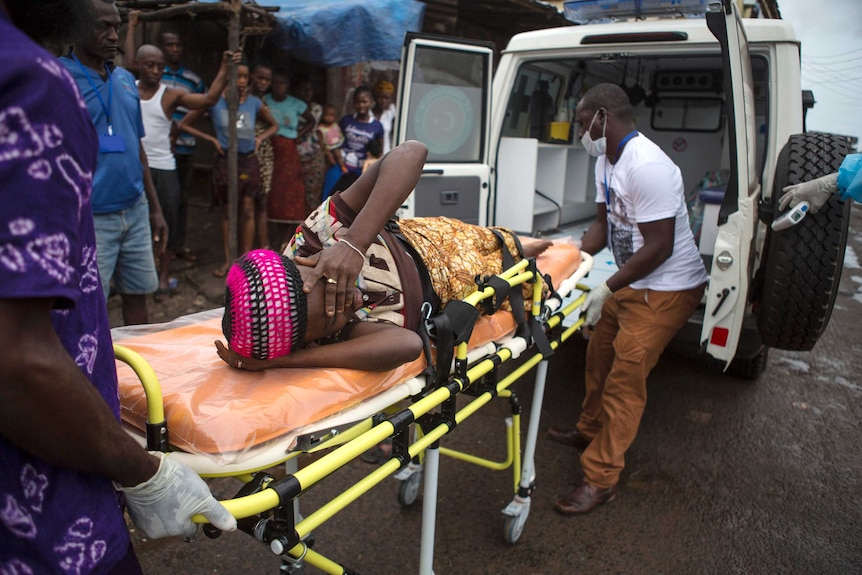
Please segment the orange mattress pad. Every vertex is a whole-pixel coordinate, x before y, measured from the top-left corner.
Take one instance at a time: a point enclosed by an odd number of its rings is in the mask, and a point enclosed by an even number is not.
[[[154,370],[160,383],[171,444],[179,450],[216,456],[225,462],[237,461],[244,452],[277,439],[292,430],[308,425],[353,406],[420,373],[426,364],[423,357],[389,372],[369,372],[347,369],[276,369],[252,372],[231,368],[217,356],[214,341],[223,338],[220,316],[203,321],[165,324],[165,329],[114,340],[140,354]],[[117,360],[122,420],[141,431],[145,429],[147,410],[146,398],[138,376],[125,364]],[[573,274],[581,262],[579,249],[570,243],[557,242],[537,259],[537,265],[543,274],[550,274],[555,283]],[[516,325],[511,313],[497,313],[491,316],[482,316],[474,329],[469,345],[474,348],[513,333]]]

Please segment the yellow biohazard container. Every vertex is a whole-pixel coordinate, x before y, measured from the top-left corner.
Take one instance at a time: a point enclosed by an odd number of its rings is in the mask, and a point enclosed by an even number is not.
[[[553,141],[561,141],[568,142],[569,138],[570,126],[570,122],[551,122],[549,126],[549,139]]]

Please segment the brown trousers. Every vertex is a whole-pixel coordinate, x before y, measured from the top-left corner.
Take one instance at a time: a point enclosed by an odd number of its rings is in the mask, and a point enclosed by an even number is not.
[[[665,292],[643,289],[621,288],[604,302],[601,318],[592,332],[588,346],[586,364],[586,394],[577,428],[592,441],[581,457],[586,482],[600,488],[607,488],[617,484],[625,462],[623,456],[635,438],[646,403],[646,380],[666,346],[696,308],[704,292],[704,285],[689,290],[676,292]]]

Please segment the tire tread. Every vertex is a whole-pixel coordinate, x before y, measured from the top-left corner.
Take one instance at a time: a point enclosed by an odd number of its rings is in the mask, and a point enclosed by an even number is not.
[[[786,350],[806,351],[812,349],[828,324],[838,288],[848,233],[850,202],[842,202],[836,194],[815,214],[810,214],[794,227],[781,232],[768,231],[766,273],[758,315],[758,330],[765,345]],[[845,139],[830,134],[806,133],[791,136],[778,158],[772,201],[775,208],[785,186],[806,181],[837,171],[849,148]]]

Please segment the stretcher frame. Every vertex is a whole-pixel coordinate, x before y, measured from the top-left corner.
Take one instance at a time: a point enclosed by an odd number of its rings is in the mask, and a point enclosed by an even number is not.
[[[533,285],[530,313],[547,337],[550,353],[535,352],[499,381],[488,382],[485,376],[494,375],[499,366],[519,358],[529,347],[524,337],[511,336],[468,352],[466,341],[458,344],[452,374],[444,384],[429,390],[421,377],[406,381],[396,401],[410,395],[413,403],[388,415],[369,416],[347,425],[339,422],[350,415],[333,416],[315,424],[320,429],[290,439],[299,448],[285,454],[284,445],[278,445],[241,464],[217,465],[201,455],[174,451],[172,455],[204,477],[234,477],[245,483],[234,498],[221,502],[238,519],[238,528],[270,547],[271,551],[283,558],[283,571],[302,573],[305,562],[332,575],[356,574],[353,570],[311,549],[306,542],[313,531],[375,486],[393,474],[400,482],[399,503],[411,506],[418,495],[419,482],[424,479],[419,575],[432,575],[440,454],[497,470],[513,468],[514,498],[504,509],[504,538],[512,544],[519,539],[529,514],[532,493],[535,486],[535,452],[549,356],[584,324],[581,316],[565,328],[563,321],[580,309],[590,288],[580,283],[592,268],[592,257],[581,252],[581,262],[575,273],[561,283],[547,300],[543,300],[543,287],[534,259],[524,259],[499,275],[511,288],[530,281]],[[511,417],[506,420],[507,457],[502,461],[494,461],[439,446],[440,439],[496,397],[515,398],[509,387],[537,366],[533,398],[523,453],[521,448],[520,410],[515,399]],[[298,512],[298,499],[305,491],[389,437],[394,438],[391,458],[304,518]],[[143,385],[147,401],[147,436],[136,429],[126,428],[141,445],[151,450],[170,451],[163,400],[158,377],[143,357],[119,343],[113,346],[117,359],[129,365]],[[476,307],[495,295],[495,289],[487,284],[463,300]],[[296,455],[332,450],[299,470]],[[204,525],[204,533],[213,538],[221,534],[201,515],[195,515],[192,521]],[[263,471],[284,463],[288,474],[278,480]],[[458,410],[456,396],[470,389],[475,397]]]

